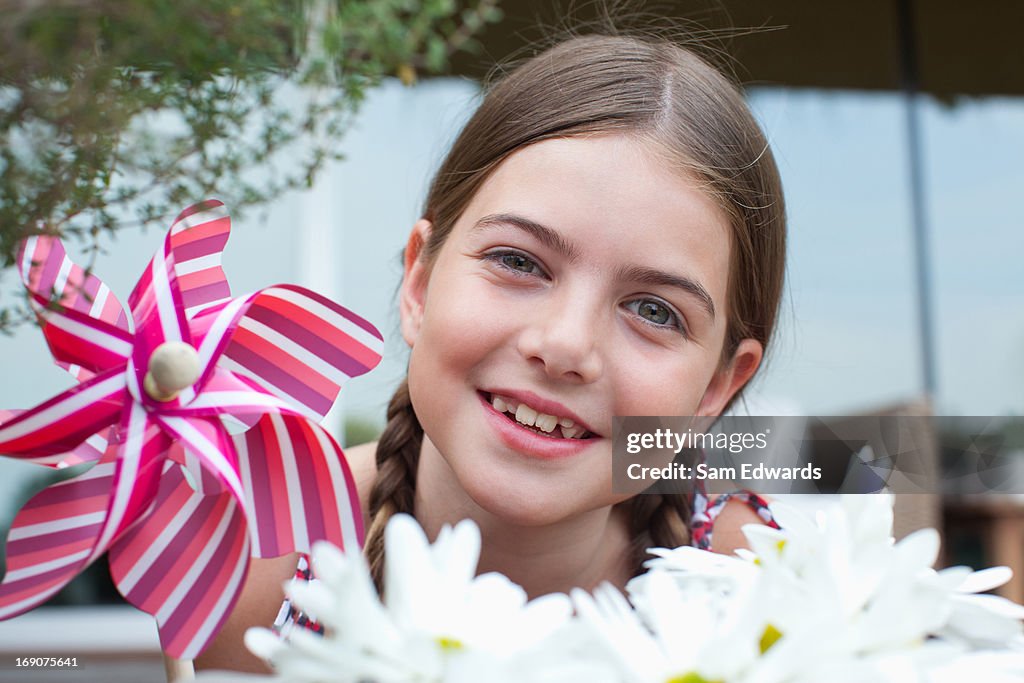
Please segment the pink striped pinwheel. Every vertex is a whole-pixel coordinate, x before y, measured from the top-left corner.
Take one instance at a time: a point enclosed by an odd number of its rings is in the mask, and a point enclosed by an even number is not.
[[[319,424],[346,379],[367,372],[379,362],[383,342],[377,330],[362,318],[310,291],[291,285],[274,286],[244,297],[232,298],[219,260],[230,230],[230,218],[220,201],[206,201],[181,213],[129,298],[131,322],[107,286],[69,261],[59,240],[44,235],[27,240],[18,261],[54,359],[81,383],[28,411],[0,413],[0,453],[52,467],[94,462],[84,473],[39,492],[17,514],[7,541],[7,573],[0,587],[0,619],[15,616],[43,602],[106,551],[117,588],[133,604],[156,617],[164,650],[174,657],[192,658],[206,646],[231,610],[247,572],[249,557],[272,557],[308,549],[321,538],[341,546],[362,542],[362,522],[352,477],[339,446]]]

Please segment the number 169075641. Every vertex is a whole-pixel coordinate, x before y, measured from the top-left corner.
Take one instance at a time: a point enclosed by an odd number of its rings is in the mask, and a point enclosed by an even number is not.
[[[16,667],[42,668],[59,667],[78,667],[77,657],[17,657],[14,663]]]

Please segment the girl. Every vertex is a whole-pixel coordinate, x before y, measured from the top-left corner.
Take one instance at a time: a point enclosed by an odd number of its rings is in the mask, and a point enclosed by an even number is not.
[[[785,221],[780,179],[768,145],[735,86],[693,53],[671,42],[627,37],[590,36],[571,39],[527,61],[491,89],[443,162],[407,243],[399,302],[402,334],[411,349],[407,378],[390,403],[387,425],[378,443],[348,449],[369,529],[365,549],[376,578],[382,576],[384,526],[393,513],[409,512],[433,538],[444,524],[472,517],[483,532],[480,572],[498,570],[524,587],[531,597],[609,581],[621,587],[641,570],[645,547],[710,543],[710,515],[703,496],[615,495],[611,483],[611,424],[613,415],[718,415],[731,404],[761,363],[776,320],[784,271]],[[248,669],[258,665],[240,643],[247,626],[272,622],[280,604],[280,583],[294,572],[295,556],[252,563],[246,588],[226,628],[198,665]],[[719,518],[713,549],[730,553],[740,542],[739,526],[768,517],[759,499],[746,495],[754,509],[732,505]]]

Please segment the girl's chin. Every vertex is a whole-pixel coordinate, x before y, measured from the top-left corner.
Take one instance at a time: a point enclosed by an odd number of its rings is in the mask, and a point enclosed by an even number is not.
[[[511,477],[507,472],[484,476],[478,473],[467,473],[460,483],[472,501],[487,514],[508,526],[533,528],[555,525],[569,520],[582,514],[617,502],[610,494],[610,482],[606,483],[607,502],[587,493],[592,487],[581,486],[579,478],[561,477],[549,472],[540,473],[542,477]]]
[[[549,505],[511,505],[506,501],[483,500],[476,503],[497,521],[504,525],[517,528],[539,529],[547,527],[552,527],[573,517],[578,513],[571,509],[563,509],[560,505],[558,509],[554,509]]]

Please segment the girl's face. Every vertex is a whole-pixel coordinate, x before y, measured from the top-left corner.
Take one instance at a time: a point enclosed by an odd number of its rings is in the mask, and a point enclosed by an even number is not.
[[[730,256],[730,231],[727,216],[689,177],[669,167],[642,144],[623,135],[545,140],[514,153],[488,178],[464,212],[431,265],[417,257],[432,226],[420,220],[410,238],[401,297],[402,333],[412,348],[408,379],[414,407],[426,435],[424,447],[440,453],[461,490],[487,512],[516,524],[549,524],[624,499],[612,493],[611,432],[613,415],[716,415],[757,368],[762,350],[755,340],[744,340],[729,363],[720,363],[727,323],[726,295]]]

